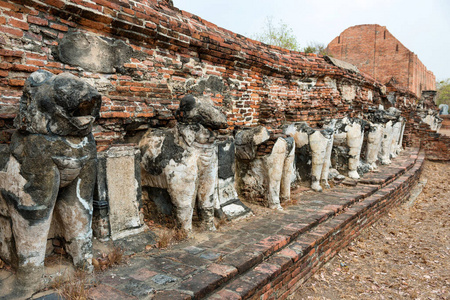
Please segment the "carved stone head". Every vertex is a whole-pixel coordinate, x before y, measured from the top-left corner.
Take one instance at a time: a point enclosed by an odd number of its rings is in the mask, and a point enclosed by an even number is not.
[[[227,127],[227,121],[226,117],[219,109],[215,107],[211,100],[206,98],[196,98],[191,95],[187,95],[181,99],[179,108],[176,114],[177,119],[180,123],[189,124],[200,124],[207,128],[214,129],[222,129]]]
[[[59,75],[55,75],[45,70],[39,70],[30,75],[25,84],[24,91],[20,101],[19,113],[14,122],[17,129],[32,133],[36,133],[65,136],[85,136],[91,132],[93,123],[99,112],[101,104],[101,96],[96,89],[80,79],[69,73],[63,73]]]

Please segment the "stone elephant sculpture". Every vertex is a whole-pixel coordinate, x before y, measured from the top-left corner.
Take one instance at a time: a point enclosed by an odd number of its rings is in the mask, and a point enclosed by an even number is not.
[[[367,138],[366,159],[370,169],[372,171],[377,169],[378,154],[380,151],[384,130],[384,124],[381,123],[369,122]]]
[[[330,123],[328,128],[320,129],[314,129],[308,126],[307,122],[301,122],[288,125],[284,127],[283,132],[294,138],[296,148],[299,149],[303,147],[306,147],[311,156],[311,188],[316,191],[322,191],[321,183],[322,181],[325,187],[329,188],[328,179],[329,172],[331,161],[331,154],[334,136],[333,136],[335,120]]]
[[[74,265],[92,270],[92,232],[91,228],[93,195],[96,176],[96,146],[91,130],[95,119],[98,115],[101,103],[101,97],[97,90],[82,80],[68,73],[64,73],[56,76],[49,72],[41,70],[31,74],[26,82],[20,104],[19,112],[15,120],[16,131],[12,137],[9,157],[3,158],[0,166],[1,214],[11,219],[12,228],[11,259],[16,257],[18,285],[19,289],[33,289],[39,282],[43,271],[46,246],[52,215],[56,217],[60,226],[58,234],[65,238],[67,253],[71,255]]]
[[[377,162],[381,148],[386,122],[384,109],[381,105],[378,109],[371,111],[367,113],[366,117],[368,124],[367,140],[366,155],[366,161],[369,165],[369,169],[373,171],[378,168]]]
[[[295,144],[293,138],[281,136],[270,139],[270,135],[266,128],[259,126],[254,128],[243,130],[238,132],[235,137],[236,149],[236,173],[238,190],[241,196],[247,196],[253,199],[260,198],[269,208],[283,210],[280,204],[281,200],[290,200],[290,188],[294,173],[294,166]],[[266,149],[262,149],[264,143],[268,143]]]
[[[214,221],[214,209],[217,198],[216,190],[218,171],[217,147],[215,139],[216,135],[214,130],[226,128],[227,124],[226,116],[214,106],[211,100],[206,98],[195,98],[190,94],[181,99],[179,109],[176,115],[178,123],[173,129],[149,129],[140,141],[139,146],[142,156],[141,164],[142,174],[142,185],[146,186],[166,189],[174,207],[177,220],[182,229],[192,231],[192,219],[194,206],[197,200],[202,216],[208,230],[215,230]]]
[[[382,140],[379,155],[379,159],[382,165],[386,165],[391,163],[391,158],[394,156],[393,153],[395,150],[397,140],[402,132],[402,128],[400,119],[400,111],[393,107],[392,107],[385,111],[383,116],[384,120],[384,127]]]
[[[442,115],[448,115],[449,113],[449,105],[445,104],[440,104],[439,107],[439,114]]]
[[[405,122],[403,117],[399,116],[393,126],[392,140],[391,151],[391,157],[393,158],[397,157],[400,152],[401,152],[402,148],[401,142],[402,140]]]
[[[328,128],[331,124],[335,126],[331,126],[334,130],[334,137],[333,146],[342,145],[348,148],[348,177],[355,179],[359,179],[360,177],[357,171],[360,161],[360,156],[364,138],[364,131],[365,123],[362,119],[356,118],[351,118],[345,117],[342,119],[336,120],[332,120],[323,127]]]

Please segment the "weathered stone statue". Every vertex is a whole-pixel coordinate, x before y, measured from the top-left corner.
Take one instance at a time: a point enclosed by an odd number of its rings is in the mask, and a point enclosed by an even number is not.
[[[443,119],[439,115],[441,110],[446,108],[439,106],[439,109],[435,102],[436,95],[436,91],[430,90],[422,91],[422,94],[417,104],[416,109],[416,113],[422,120],[422,122],[429,125],[431,130],[439,132]]]
[[[442,115],[448,115],[449,113],[449,106],[446,104],[440,104],[439,107],[439,114]]]
[[[402,117],[400,116],[399,115],[396,121],[393,126],[393,134],[391,150],[391,158],[393,158],[397,157],[401,150],[401,144],[399,144],[400,141],[403,134],[404,125],[404,121]]]
[[[439,117],[439,112],[433,109],[418,109],[417,112],[418,116],[420,116],[423,122],[429,125],[431,130],[438,132],[441,126],[442,121],[443,119]]]
[[[188,231],[192,230],[192,219],[194,206],[197,200],[204,221],[208,230],[215,230],[214,221],[214,209],[217,198],[216,190],[218,171],[217,147],[215,139],[216,135],[214,130],[228,127],[226,116],[215,107],[210,99],[202,98],[195,98],[191,95],[187,95],[181,100],[177,116],[178,124],[172,129],[151,129],[144,135],[139,144],[142,156],[141,166],[142,170],[142,185],[152,187],[167,189],[174,207],[177,219],[182,228]]]
[[[364,120],[357,118],[349,118],[345,117],[345,118],[337,120],[334,129],[334,140],[333,144],[336,146],[341,145],[348,147],[348,177],[355,179],[360,179],[357,169],[360,161],[360,155],[363,141],[364,137]],[[327,127],[328,125],[324,126]]]
[[[367,162],[370,166],[370,170],[376,170],[378,167],[377,163],[384,131],[383,115],[384,111],[378,110],[369,116],[369,127],[367,135],[367,139],[366,158]]]
[[[10,146],[10,155],[0,166],[0,185],[3,204],[11,220],[14,243],[10,244],[10,249],[16,256],[18,287],[33,289],[39,283],[42,274],[48,234],[53,215],[59,225],[58,231],[66,241],[66,250],[71,256],[75,265],[88,270],[92,269],[91,261],[92,255],[92,232],[91,228],[92,210],[92,201],[96,175],[96,145],[91,131],[93,123],[100,110],[101,97],[96,89],[71,74],[65,73],[56,76],[49,72],[41,70],[30,75],[26,82],[18,114],[15,120],[17,131],[13,134]]]
[[[294,172],[293,166],[295,150],[295,146],[293,138],[289,137],[279,137],[269,142],[270,136],[266,128],[260,126],[254,128],[241,131],[237,133],[235,138],[236,148],[237,168],[236,175],[238,183],[238,191],[243,194],[251,198],[261,198],[269,208],[283,210],[279,201],[290,199],[290,187]],[[258,153],[258,147],[260,147],[266,142],[270,143],[262,153]]]
[[[314,129],[308,126],[306,122],[301,122],[286,126],[284,129],[284,133],[289,135],[294,138],[296,148],[299,149],[303,147],[308,147],[307,151],[311,156],[311,188],[316,191],[322,191],[321,182],[323,183],[325,187],[329,188],[328,179],[329,171],[331,162],[330,158],[333,144],[333,134],[335,122],[329,123],[330,127],[322,129]]]
[[[393,150],[393,144],[394,136],[399,129],[397,124],[400,116],[400,111],[393,106],[384,112],[384,120],[385,122],[383,134],[379,155],[380,162],[385,165],[391,163],[391,157]]]

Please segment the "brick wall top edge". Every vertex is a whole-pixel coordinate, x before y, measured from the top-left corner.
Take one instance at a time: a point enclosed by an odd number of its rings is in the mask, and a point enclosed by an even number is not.
[[[382,86],[376,80],[364,74],[353,73],[330,64],[320,55],[310,55],[269,45],[256,41],[222,28],[197,16],[170,6],[167,1],[150,0],[140,1],[130,1],[114,0],[110,1],[96,0],[85,2],[65,0],[46,0],[42,1],[32,0],[12,0],[18,4],[34,7],[38,10],[47,12],[49,9],[53,15],[71,19],[73,23],[82,24],[85,19],[96,23],[95,30],[127,38],[147,40],[149,38],[162,42],[161,47],[172,47],[185,48],[214,57],[220,55],[220,59],[259,68],[263,73],[272,74],[280,74],[284,76],[324,76],[341,77],[377,87]],[[99,9],[94,11],[89,5],[83,6],[87,3],[96,4]],[[130,32],[136,33],[130,36]],[[212,51],[213,47],[217,51]]]
[[[392,36],[399,45],[399,46],[404,48],[405,49],[418,60],[419,63],[425,68],[425,72],[429,73],[431,76],[435,77],[434,73],[426,68],[427,67],[423,64],[415,53],[409,49],[401,42],[388,30],[386,26],[382,26],[378,24],[361,24],[359,25],[355,25],[347,28],[331,41],[329,45],[336,44],[339,37],[341,36],[345,36],[347,32],[349,32],[356,29],[366,27],[372,28],[373,26],[373,30],[379,29],[385,31]]]

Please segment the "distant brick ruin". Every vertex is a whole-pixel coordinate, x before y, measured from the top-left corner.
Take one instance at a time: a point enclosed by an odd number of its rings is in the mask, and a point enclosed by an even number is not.
[[[251,200],[274,209],[283,209],[280,203],[290,198],[290,189],[296,180],[310,180],[312,189],[317,192],[330,187],[327,181],[333,167],[333,176],[344,178],[341,171],[354,182],[379,164],[388,164],[406,147],[422,148],[429,159],[450,160],[450,138],[438,133],[441,121],[435,104],[434,77],[412,53],[404,47],[382,26],[364,25],[350,28],[348,33],[362,37],[353,44],[345,32],[329,45],[331,56],[300,53],[261,43],[219,27],[199,17],[176,8],[170,0],[0,0],[0,189],[10,192],[0,199],[0,254],[6,262],[26,265],[31,261],[13,254],[16,247],[11,212],[46,208],[45,221],[50,222],[51,205],[35,205],[22,196],[40,189],[50,192],[58,189],[34,188],[29,183],[42,171],[33,160],[45,143],[29,143],[36,147],[17,159],[17,153],[28,148],[17,142],[17,136],[36,136],[47,141],[63,140],[47,158],[59,167],[52,170],[56,187],[65,187],[60,181],[68,176],[74,201],[82,204],[92,229],[84,238],[117,239],[144,230],[143,211],[152,209],[151,202],[161,211],[175,212],[183,228],[189,231],[196,204],[207,229],[214,230],[214,219],[221,212],[231,219],[247,214],[251,211],[239,199]],[[398,185],[398,201],[407,197],[420,172],[424,154],[415,149],[407,153],[397,165],[401,167],[398,177],[408,168],[412,170]],[[52,252],[52,239],[58,239],[58,222],[47,223],[50,233],[40,232]],[[89,157],[89,186],[82,186],[80,171]],[[66,129],[89,126],[82,138]],[[42,268],[44,254],[41,246],[39,256],[33,263]],[[361,61],[351,60],[352,50],[360,54]],[[92,156],[82,155],[81,150],[89,145]],[[87,86],[95,97],[81,91],[78,86]],[[25,214],[33,227],[40,216],[32,218]],[[11,171],[21,185],[11,184]],[[143,204],[143,190],[152,199]],[[52,79],[57,83],[47,89],[38,87],[49,84]],[[386,59],[398,55],[398,65]],[[30,157],[30,163],[22,164],[22,157]],[[85,251],[84,262],[89,262],[89,251]],[[60,152],[66,146],[75,152]],[[53,165],[40,161],[46,168]],[[419,156],[419,164],[412,168]]]
[[[417,97],[421,96],[422,91],[436,89],[436,79],[433,73],[427,69],[425,65],[419,60],[418,56],[407,48],[388,31],[386,27],[374,24],[368,24],[366,25],[359,25],[350,27],[345,30],[337,37],[330,42],[327,48],[328,53],[334,57],[348,62],[354,65],[363,72],[371,76],[383,84],[388,85],[393,85],[394,88],[406,90],[413,93]]]

